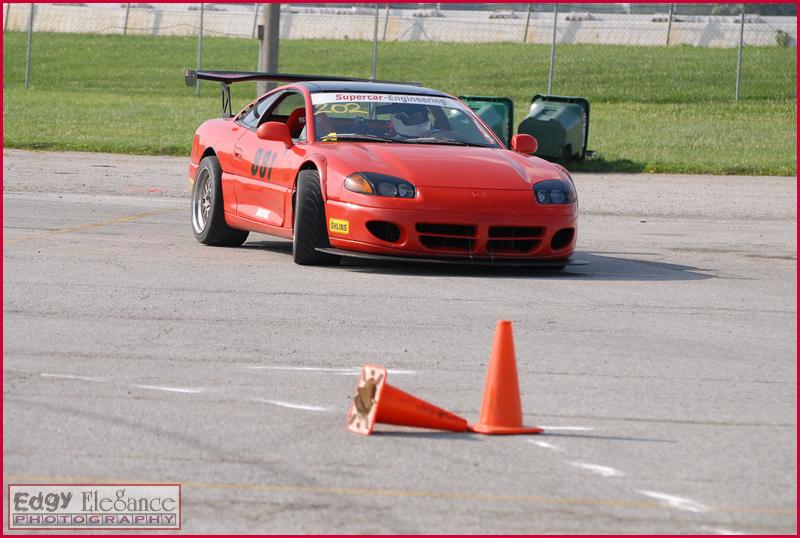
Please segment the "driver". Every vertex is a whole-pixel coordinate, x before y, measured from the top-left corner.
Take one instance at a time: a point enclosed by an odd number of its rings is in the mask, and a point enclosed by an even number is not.
[[[402,137],[415,138],[428,136],[431,131],[430,121],[427,107],[422,105],[410,104],[402,104],[397,106],[392,114],[389,127],[390,132],[393,132]]]

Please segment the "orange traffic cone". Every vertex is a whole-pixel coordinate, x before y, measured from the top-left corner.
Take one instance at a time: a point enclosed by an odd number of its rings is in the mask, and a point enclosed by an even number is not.
[[[383,423],[406,426],[462,432],[467,430],[468,425],[465,419],[446,411],[392,386],[387,383],[387,371],[385,367],[379,366],[365,365],[362,369],[347,419],[348,429],[356,433],[367,435],[371,434],[375,423]]]
[[[505,434],[542,433],[542,428],[523,426],[522,414],[511,321],[501,320],[497,324],[484,392],[479,421],[476,425],[470,425],[470,430],[477,433],[490,434]]]

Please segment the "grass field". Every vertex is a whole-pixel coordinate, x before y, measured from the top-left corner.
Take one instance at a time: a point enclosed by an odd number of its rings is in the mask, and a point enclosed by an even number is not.
[[[570,164],[570,168],[596,170],[796,175],[796,49],[749,47],[745,49],[740,103],[733,102],[737,50],[729,49],[564,45],[558,47],[553,94],[586,96],[592,104],[589,147],[598,152],[598,160]],[[23,88],[26,34],[5,33],[3,51],[4,146],[9,147],[181,155],[188,154],[194,129],[205,119],[220,114],[218,85],[204,82],[200,99],[183,83],[182,69],[196,65],[196,38],[62,34],[34,34],[32,87]],[[457,95],[493,95],[510,97],[515,101],[516,124],[525,116],[532,94],[546,92],[550,47],[513,44],[455,44],[401,42],[380,44],[378,78],[415,81]],[[368,77],[371,67],[371,43],[355,41],[283,41],[280,50],[282,71]],[[205,38],[204,68],[255,70],[257,57],[257,40]],[[234,109],[255,97],[255,84],[243,84],[233,90]]]

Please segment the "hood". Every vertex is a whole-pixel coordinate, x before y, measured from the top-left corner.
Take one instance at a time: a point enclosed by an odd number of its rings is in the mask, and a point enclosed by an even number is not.
[[[364,172],[377,172],[403,178],[420,187],[461,188],[472,189],[530,190],[533,183],[543,179],[556,179],[561,177],[557,167],[542,159],[520,154],[506,149],[422,144],[398,144],[342,142],[338,143],[321,143],[320,147],[328,158],[340,161],[341,169]]]

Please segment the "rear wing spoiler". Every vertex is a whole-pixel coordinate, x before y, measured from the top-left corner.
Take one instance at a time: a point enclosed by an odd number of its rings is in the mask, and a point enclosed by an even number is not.
[[[364,82],[391,84],[400,84],[416,86],[422,86],[417,82],[402,82],[346,77],[300,74],[257,72],[228,71],[200,71],[184,69],[184,78],[187,86],[195,87],[199,80],[219,81],[221,85],[222,111],[222,117],[232,117],[232,106],[230,94],[230,85],[235,83],[255,81],[294,82],[329,81]]]

